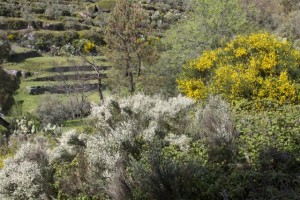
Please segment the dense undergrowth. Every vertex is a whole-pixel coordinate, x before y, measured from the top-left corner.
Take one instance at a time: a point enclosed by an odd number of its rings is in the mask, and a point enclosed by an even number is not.
[[[53,197],[59,199],[222,199],[299,199],[299,110],[298,106],[284,106],[279,109],[260,112],[235,109],[219,97],[209,97],[208,102],[202,105],[183,97],[178,97],[165,100],[158,97],[152,97],[141,95],[135,95],[131,97],[120,99],[109,99],[103,106],[93,106],[89,123],[80,131],[58,132],[54,133],[54,129],[45,130],[40,133],[16,131],[11,137],[8,148],[13,153],[5,159],[0,174],[0,198],[5,199],[41,199]],[[21,129],[25,129],[24,123]]]

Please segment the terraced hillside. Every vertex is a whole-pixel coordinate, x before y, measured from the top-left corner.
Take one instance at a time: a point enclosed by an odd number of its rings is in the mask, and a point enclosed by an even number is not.
[[[3,66],[7,72],[18,76],[22,76],[21,86],[15,99],[24,102],[24,107],[30,110],[34,110],[36,104],[31,102],[38,102],[41,95],[45,93],[65,93],[79,91],[89,92],[96,89],[97,76],[95,71],[91,66],[78,56],[78,53],[83,53],[98,66],[103,70],[103,78],[106,78],[105,72],[109,67],[107,59],[102,56],[102,48],[105,44],[104,37],[104,32],[108,21],[109,15],[115,4],[115,0],[100,0],[96,1],[78,0],[4,0],[0,2],[0,39],[8,40],[11,46],[11,52],[7,61]],[[171,24],[181,18],[185,8],[183,1],[175,1],[172,3],[167,3],[163,1],[141,1],[144,9],[148,11],[150,23],[154,29],[156,29],[158,35]]]
[[[108,21],[108,17],[111,10],[115,4],[115,0],[102,0],[90,2],[85,0],[71,0],[67,1],[55,0],[37,0],[33,1],[23,0],[4,0],[0,2],[0,24],[1,36],[6,35],[11,42],[18,43],[20,46],[32,48],[45,52],[51,52],[57,54],[57,49],[66,48],[71,44],[78,48],[83,48],[89,41],[98,46],[104,45],[103,33]],[[153,1],[144,1],[142,6],[148,11],[150,18],[150,22],[154,28],[163,29],[167,27],[182,16],[183,4],[170,4]]]
[[[84,1],[66,1],[52,0],[48,1],[44,0],[32,1],[26,1],[8,0],[0,2],[0,28],[2,35],[6,34],[9,40],[22,46],[36,49],[44,52],[53,51],[68,44],[75,44],[80,48],[89,41],[99,45],[103,45],[103,26],[110,10],[114,4],[114,1],[101,1],[98,3],[92,3]]]
[[[22,76],[22,79],[20,87],[16,96],[16,100],[24,102],[23,108],[29,111],[34,111],[40,98],[45,94],[49,93],[56,94],[61,94],[77,92],[86,92],[91,99],[97,102],[98,98],[95,92],[97,88],[97,75],[94,69],[90,65],[83,61],[78,55],[70,58],[64,57],[58,57],[44,56],[42,57],[28,58],[19,63],[13,63],[9,62],[4,64],[4,67],[8,73]],[[108,68],[108,64],[106,58],[102,56],[97,56],[93,57],[86,57],[93,61],[103,72],[103,77],[106,77],[105,72]]]

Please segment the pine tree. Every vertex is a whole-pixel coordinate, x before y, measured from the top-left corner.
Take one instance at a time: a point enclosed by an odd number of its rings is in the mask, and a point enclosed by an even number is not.
[[[136,89],[136,79],[141,75],[142,71],[142,65],[143,61],[147,59],[146,57],[151,54],[145,46],[149,43],[150,28],[147,22],[147,15],[145,11],[140,4],[136,3],[132,3],[127,0],[118,0],[114,9],[110,17],[109,24],[107,28],[105,37],[108,47],[108,56],[112,62],[113,68],[117,73],[113,76],[119,82],[125,75],[130,94],[133,94]],[[145,53],[145,49],[147,49],[147,55]],[[123,75],[120,77],[121,73]]]

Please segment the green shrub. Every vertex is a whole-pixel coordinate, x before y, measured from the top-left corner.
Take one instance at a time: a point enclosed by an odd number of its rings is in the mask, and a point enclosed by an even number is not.
[[[81,38],[83,38],[89,40],[99,46],[103,45],[105,44],[104,39],[104,33],[103,31],[98,29],[94,30],[95,29],[87,31],[82,31],[79,33]]]
[[[60,32],[48,31],[39,31],[34,33],[34,40],[32,41],[33,45],[34,46],[38,49],[46,51],[49,51],[51,46],[53,45],[59,47],[61,47],[68,43],[72,43],[73,41],[74,40],[78,38],[78,34],[76,32],[72,31],[68,31],[64,32],[65,31]]]
[[[29,25],[27,21],[23,19],[17,18],[1,18],[0,23],[0,29],[5,30],[15,30],[26,29],[28,26]]]
[[[80,99],[75,97],[71,97],[67,100],[61,100],[57,97],[53,95],[50,96],[48,95],[42,99],[40,103],[36,112],[37,116],[40,118],[41,122],[45,125],[49,123],[54,124],[60,124],[64,121],[69,119],[73,119],[82,117],[87,116],[90,110],[90,106],[88,101],[83,101]]]
[[[300,127],[299,117],[300,113],[300,108],[299,104],[294,106],[284,106],[276,110],[271,110],[262,112],[248,111],[239,111],[235,113],[235,124],[236,128],[240,133],[240,141],[241,143],[240,148],[240,152],[243,157],[247,162],[255,164],[260,161],[259,157],[262,152],[269,149],[274,149],[285,152],[294,153],[300,152],[300,141],[299,137]]]
[[[15,102],[13,95],[19,87],[19,78],[16,77],[8,74],[3,70],[1,66],[0,67],[0,107],[2,108],[1,111],[5,113],[9,113],[8,112]],[[1,60],[0,58],[0,62],[1,64]]]
[[[100,10],[112,10],[114,7],[116,3],[116,0],[100,0],[100,1],[97,5]]]

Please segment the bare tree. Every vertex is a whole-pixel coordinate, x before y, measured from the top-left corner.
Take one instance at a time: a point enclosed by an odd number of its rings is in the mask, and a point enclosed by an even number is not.
[[[103,73],[101,71],[103,67],[104,66],[100,66],[96,65],[94,60],[92,56],[92,60],[90,60],[85,56],[82,54],[80,54],[81,58],[93,68],[96,73],[97,77],[97,82],[98,86],[97,89],[101,105],[102,104],[104,104],[104,98],[102,89],[103,87]]]

